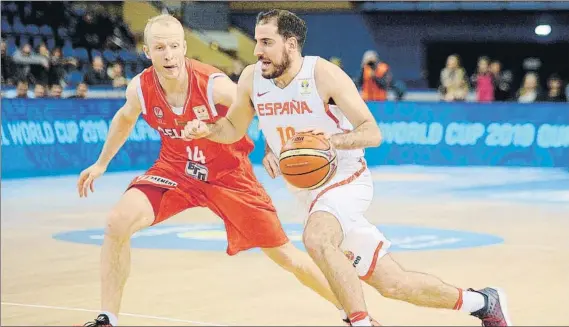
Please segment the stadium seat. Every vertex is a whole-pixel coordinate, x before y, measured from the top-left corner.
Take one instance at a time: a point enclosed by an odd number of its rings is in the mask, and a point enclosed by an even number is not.
[[[40,30],[38,26],[34,24],[30,24],[26,26],[26,32],[27,34],[32,36],[36,36],[40,34]]]
[[[40,27],[40,34],[44,36],[53,36],[53,30],[50,26],[46,25],[44,25]]]
[[[67,74],[66,79],[69,85],[70,84],[71,86],[75,86],[83,81],[83,75],[81,72],[77,71],[72,71]]]
[[[111,63],[116,61],[117,59],[117,54],[113,51],[108,49],[103,51],[103,56],[104,60]]]

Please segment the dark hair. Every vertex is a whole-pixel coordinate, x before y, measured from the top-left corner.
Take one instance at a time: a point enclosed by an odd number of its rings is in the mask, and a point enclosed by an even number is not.
[[[277,33],[282,36],[285,40],[291,37],[296,37],[300,51],[303,47],[306,37],[307,30],[305,21],[290,11],[278,9],[274,9],[269,11],[259,13],[257,17],[256,24],[264,24],[274,19],[276,20],[277,29]]]

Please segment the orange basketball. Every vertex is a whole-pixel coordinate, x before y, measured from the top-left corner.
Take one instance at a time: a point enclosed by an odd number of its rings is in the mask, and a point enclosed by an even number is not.
[[[286,181],[297,188],[306,189],[314,189],[323,185],[331,179],[336,173],[337,162],[336,153],[327,140],[321,136],[310,134],[297,134],[289,139],[280,152],[279,165],[281,173]]]

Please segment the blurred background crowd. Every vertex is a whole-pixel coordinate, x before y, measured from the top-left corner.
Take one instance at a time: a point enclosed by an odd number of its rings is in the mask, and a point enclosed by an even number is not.
[[[9,98],[58,98],[119,97],[130,79],[151,64],[142,52],[142,31],[146,20],[155,14],[166,11],[178,17],[185,24],[190,57],[215,65],[236,81],[245,65],[256,62],[252,52],[255,14],[261,10],[277,7],[293,10],[308,21],[308,35],[304,55],[320,55],[344,68],[358,86],[364,99],[372,101],[402,100],[494,102],[498,101],[535,102],[568,102],[569,96],[569,6],[505,10],[482,3],[469,9],[461,7],[421,8],[415,1],[399,4],[360,2],[322,2],[318,3],[184,2],[177,1],[127,2],[22,2],[2,1],[1,73],[2,95]]]

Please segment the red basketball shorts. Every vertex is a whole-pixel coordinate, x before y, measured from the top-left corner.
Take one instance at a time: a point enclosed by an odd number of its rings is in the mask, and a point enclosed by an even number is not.
[[[207,207],[223,220],[227,234],[228,244],[227,253],[232,256],[241,251],[257,247],[266,248],[277,247],[283,245],[289,241],[282,227],[270,198],[254,174],[250,162],[244,162],[236,169],[217,180],[206,183],[164,168],[164,164],[158,162],[143,175],[138,176],[133,180],[127,189],[134,187],[145,193],[154,210],[155,219],[153,225],[157,224],[177,214],[186,209],[197,207]]]

